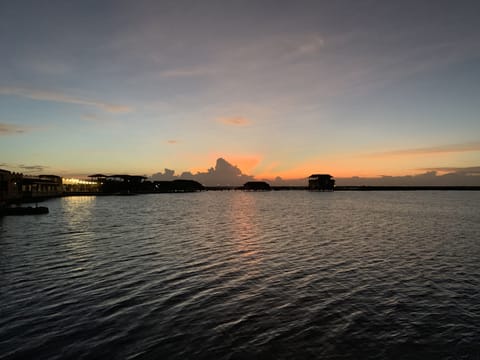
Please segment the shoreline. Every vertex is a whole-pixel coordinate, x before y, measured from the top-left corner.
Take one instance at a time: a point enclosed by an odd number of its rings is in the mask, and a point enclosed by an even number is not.
[[[309,190],[308,187],[302,186],[271,186],[271,191],[300,191],[323,192],[350,191],[480,191],[480,186],[336,186],[334,191],[325,191]],[[34,203],[41,202],[55,198],[70,197],[93,196],[125,196],[124,194],[112,193],[88,192],[65,192],[61,194],[40,196],[31,198],[16,199],[7,202],[6,206],[15,204]],[[206,186],[203,191],[241,191],[256,192],[253,190],[246,190],[242,187],[234,186]],[[145,194],[188,193],[186,192],[141,192],[129,194],[130,195],[140,195]]]

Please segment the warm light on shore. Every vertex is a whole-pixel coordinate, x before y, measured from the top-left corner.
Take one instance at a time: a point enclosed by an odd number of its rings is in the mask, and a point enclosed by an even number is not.
[[[62,178],[62,184],[67,185],[93,185],[98,184],[94,181],[87,180],[72,178]]]

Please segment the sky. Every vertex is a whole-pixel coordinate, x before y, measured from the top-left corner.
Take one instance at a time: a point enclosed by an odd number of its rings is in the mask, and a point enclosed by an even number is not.
[[[248,178],[288,181],[307,177],[313,173],[329,173],[337,178],[394,179],[408,183],[413,176],[433,183],[440,178],[453,184],[480,184],[480,3],[476,1],[325,1],[319,0],[143,1],[92,1],[15,1],[0,1],[0,168],[26,173],[83,176],[94,173],[155,175],[204,173],[217,167],[219,158]]]

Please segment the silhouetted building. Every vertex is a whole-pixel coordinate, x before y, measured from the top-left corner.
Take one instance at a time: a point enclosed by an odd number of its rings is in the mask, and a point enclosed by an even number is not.
[[[0,170],[0,205],[5,205],[16,202],[34,200],[41,198],[53,197],[62,195],[63,191],[62,182],[62,178],[58,176],[54,175],[26,176],[20,173],[11,172],[4,170]]]
[[[334,191],[335,181],[330,174],[314,174],[309,177],[308,182],[308,186],[309,190],[326,191]]]
[[[41,175],[39,176],[23,176],[21,188],[22,195],[24,199],[48,197],[59,196],[63,193],[62,178],[58,176],[54,175]]]
[[[0,169],[0,206],[6,205],[8,203],[20,199],[22,194],[21,194],[23,175],[19,173],[13,173],[9,171]]]
[[[124,174],[120,175],[114,175],[106,177],[103,182],[101,188],[104,193],[132,194],[137,193],[143,193],[145,186],[143,183],[146,179],[146,176],[129,175]]]
[[[177,179],[172,181],[153,181],[153,192],[160,193],[184,192],[193,192],[200,191],[204,190],[204,186],[198,182],[193,180],[181,179]]]
[[[204,190],[204,189],[203,185],[196,181],[192,180],[180,179],[172,180],[174,192],[191,192],[200,191]]]
[[[266,182],[262,181],[249,181],[244,184],[243,187],[244,190],[253,191],[267,191],[271,190],[271,189],[270,185]]]

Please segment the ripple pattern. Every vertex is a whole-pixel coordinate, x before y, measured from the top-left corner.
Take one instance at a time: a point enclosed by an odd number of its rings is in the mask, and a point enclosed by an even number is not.
[[[73,197],[48,201],[51,213],[40,216],[0,218],[0,359],[87,359],[98,358],[145,359],[480,359],[480,192],[352,192],[316,193],[297,191],[261,193],[227,192],[148,195],[129,197]]]

